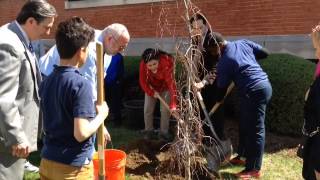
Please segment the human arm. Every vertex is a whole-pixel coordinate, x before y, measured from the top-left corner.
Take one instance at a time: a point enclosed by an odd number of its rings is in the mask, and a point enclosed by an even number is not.
[[[113,56],[110,64],[107,70],[107,75],[105,79],[105,81],[107,85],[111,85],[115,83],[120,79],[122,78],[124,70],[123,58],[121,54],[119,52],[117,55]]]
[[[155,90],[151,89],[150,84],[148,84],[147,79],[147,68],[144,62],[143,61],[142,59],[140,63],[139,74],[139,82],[142,89],[148,96],[150,96],[154,97]]]
[[[320,105],[320,92],[319,94],[320,86],[320,77],[317,77],[308,90],[308,92],[306,95],[306,100],[304,106],[304,120],[303,131],[304,135],[309,135],[317,131],[318,127],[320,127],[320,113],[318,109],[320,108],[318,108]],[[320,170],[320,159],[318,159],[319,165],[317,169]]]
[[[255,56],[257,60],[264,59],[268,57],[270,53],[269,52],[266,48],[262,47],[261,49],[254,51]]]
[[[203,87],[209,84],[213,84],[213,82],[214,82],[216,78],[216,74],[214,73],[208,73],[203,79],[203,80],[197,83],[196,81],[194,84],[194,85],[197,89],[201,90],[199,89],[205,88]]]
[[[260,60],[268,57],[270,53],[269,52],[267,49],[258,44],[248,40],[245,40],[246,44],[250,46],[252,48],[253,52],[254,55],[257,60]]]
[[[106,103],[104,101],[102,105],[96,105],[97,113],[97,115],[93,120],[89,121],[88,119],[82,118],[74,118],[74,135],[75,139],[79,142],[81,142],[89,138],[92,134],[96,132],[99,127],[104,121],[108,115],[108,107]]]
[[[165,55],[167,56],[162,56],[160,60],[163,61],[164,61],[165,67],[165,82],[168,88],[168,89],[170,96],[170,105],[169,103],[170,110],[175,110],[177,105],[177,94],[176,83],[174,77],[174,67],[173,58],[170,56],[169,56]]]
[[[110,141],[111,141],[111,137],[106,127],[104,125],[104,132],[103,130],[104,134],[105,142]]]
[[[26,157],[29,153],[29,142],[22,127],[24,117],[22,117],[20,113],[16,102],[16,98],[18,93],[19,85],[19,79],[22,59],[23,55],[16,51],[14,47],[10,45],[6,44],[1,44],[0,47],[0,105],[0,133],[4,140],[4,144],[7,148],[11,147],[12,152],[11,152],[13,156],[22,157]]]
[[[316,180],[320,180],[320,172],[315,170],[315,172]]]
[[[216,75],[217,87],[221,89],[226,89],[228,86],[234,79],[238,74],[237,74],[239,67],[239,66],[236,60],[231,57],[223,57],[222,59],[221,57],[217,66],[217,73]]]
[[[46,76],[50,75],[53,71],[54,69],[54,65],[59,65],[60,61],[60,57],[58,52],[57,49],[56,45],[54,45],[44,56],[40,57],[39,62],[39,67],[42,74]]]

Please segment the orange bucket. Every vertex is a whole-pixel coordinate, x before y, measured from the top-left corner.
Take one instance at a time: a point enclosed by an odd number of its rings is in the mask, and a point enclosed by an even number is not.
[[[108,180],[124,180],[125,178],[125,171],[126,157],[126,153],[120,150],[112,149],[107,149],[104,151],[105,159],[105,179]],[[93,155],[94,175],[95,179],[98,179],[99,177],[98,173],[99,169],[99,165],[98,152],[97,152]]]

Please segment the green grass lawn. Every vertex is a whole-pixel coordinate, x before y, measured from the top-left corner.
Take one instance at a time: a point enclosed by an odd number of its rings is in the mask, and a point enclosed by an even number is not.
[[[295,156],[295,151],[291,149],[286,149],[273,153],[265,153],[264,155],[261,180],[298,180],[302,179],[301,173],[302,169],[302,160]],[[229,166],[227,165],[223,167],[220,171],[224,179],[236,179],[236,178],[233,174],[237,173],[244,169],[244,167],[238,166]]]
[[[301,159],[297,158],[295,155],[295,149],[284,149],[277,152],[271,153],[265,153],[264,155],[262,173],[263,175],[262,180],[297,180],[302,179],[301,175],[302,163]],[[138,131],[122,128],[118,128],[112,127],[112,123],[108,128],[112,137],[112,146],[109,142],[108,148],[116,148],[116,149],[127,144],[131,141],[133,141],[141,137]],[[220,171],[224,179],[237,179],[232,175],[240,171],[244,168],[243,167],[237,166],[231,166],[225,165]],[[35,180],[39,179],[39,173],[26,173],[24,177],[25,180]],[[36,165],[39,165],[40,158],[38,153],[33,153],[29,159],[33,163]],[[130,176],[127,174],[126,179],[130,180]]]

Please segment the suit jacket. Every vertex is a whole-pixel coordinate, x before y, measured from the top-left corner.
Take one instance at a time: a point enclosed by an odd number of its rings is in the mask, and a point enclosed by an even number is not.
[[[30,50],[22,33],[16,23],[12,22],[1,27],[0,30],[0,152],[11,152],[11,146],[23,142],[29,143],[29,150],[34,152],[37,148],[37,141],[39,117],[39,104],[40,100],[38,92],[38,86],[41,80],[41,78],[37,66],[37,62],[36,58]]]

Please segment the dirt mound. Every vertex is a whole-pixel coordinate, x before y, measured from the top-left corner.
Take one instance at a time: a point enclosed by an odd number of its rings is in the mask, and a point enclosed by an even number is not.
[[[182,169],[179,170],[177,164],[178,163],[172,153],[169,152],[169,145],[162,141],[140,139],[133,142],[122,148],[120,148],[127,152],[127,156],[126,171],[129,175],[131,179],[161,179],[180,180],[184,179],[183,175],[179,174],[183,174],[184,170]],[[198,172],[196,177],[193,179],[211,179],[207,173],[202,169],[197,169],[193,169],[194,172]],[[198,163],[203,163],[203,159],[199,158]]]
[[[150,180],[157,179],[161,179],[179,180],[184,179],[183,174],[184,170],[177,168],[177,158],[172,156],[175,155],[168,150],[170,145],[163,141],[151,140],[140,139],[130,143],[125,146],[121,147],[120,149],[124,150],[127,154],[126,173],[130,174],[129,175],[130,179],[146,179]],[[274,152],[284,148],[292,148],[296,147],[299,142],[301,138],[296,138],[280,136],[275,135],[267,132],[266,145],[266,152]],[[225,128],[226,136],[231,138],[233,146],[237,148],[238,138],[238,125],[236,121],[232,121],[228,120]],[[207,172],[199,168],[193,169],[193,174],[197,174],[197,176],[191,178],[204,180],[209,179],[215,179],[211,174],[211,176]],[[199,158],[196,163],[203,164],[203,158]],[[292,151],[293,156],[296,154]],[[171,169],[167,168],[170,167]]]
[[[151,140],[140,139],[136,141],[129,144],[123,148],[127,153],[126,173],[130,174],[130,178],[134,179],[138,179],[142,177],[149,179],[156,179],[161,174],[161,179],[167,177],[170,179],[184,179],[176,175],[167,174],[160,173],[160,169],[162,169],[163,165],[166,164],[171,157],[170,153],[168,151],[168,146],[165,142],[161,141]]]

